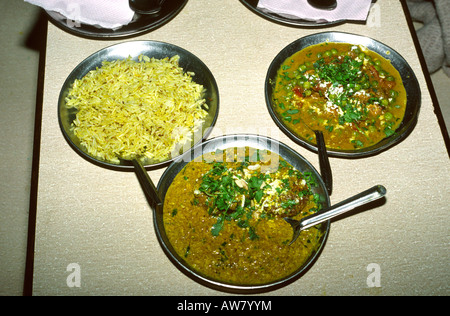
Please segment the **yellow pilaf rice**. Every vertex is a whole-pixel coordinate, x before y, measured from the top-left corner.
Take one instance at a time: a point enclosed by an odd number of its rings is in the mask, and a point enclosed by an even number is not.
[[[72,124],[73,131],[91,155],[99,159],[115,163],[119,162],[118,157],[128,159],[138,157],[146,157],[155,161],[164,161],[179,146],[191,141],[192,137],[201,127],[207,114],[207,105],[203,97],[204,87],[193,81],[194,72],[184,72],[179,65],[179,55],[171,58],[157,59],[141,55],[137,62],[130,58],[108,62],[104,61],[101,67],[91,71],[81,79],[75,81],[66,99],[66,106],[78,110],[76,117]]]

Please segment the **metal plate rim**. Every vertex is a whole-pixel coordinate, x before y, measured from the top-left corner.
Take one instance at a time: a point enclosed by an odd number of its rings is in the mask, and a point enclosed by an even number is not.
[[[208,124],[202,132],[202,138],[196,141],[195,145],[207,138],[210,134],[218,119],[220,105],[220,99],[218,86],[214,76],[205,63],[195,55],[189,51],[179,46],[165,42],[149,40],[132,40],[109,46],[99,50],[86,58],[82,61],[73,69],[65,80],[59,94],[58,101],[57,112],[59,125],[64,137],[71,147],[80,155],[92,163],[104,167],[116,170],[134,170],[133,165],[124,163],[118,164],[100,160],[90,155],[78,145],[74,141],[75,136],[68,133],[70,118],[63,119],[63,114],[64,100],[72,83],[76,79],[80,79],[90,71],[100,66],[102,62],[106,60],[110,61],[118,59],[129,58],[131,50],[136,52],[130,56],[135,60],[140,53],[151,52],[157,52],[162,55],[156,57],[171,57],[179,53],[183,53],[191,59],[195,60],[197,64],[202,69],[203,73],[196,73],[196,77],[204,76],[211,83],[211,90],[206,93],[212,93],[214,97],[211,102],[207,101],[208,105],[214,102],[215,108],[213,116],[208,118]],[[145,164],[145,168],[150,169],[158,168],[169,164],[177,157],[172,157],[167,160],[150,164]],[[192,71],[192,69],[187,69],[183,67],[184,71]],[[180,57],[180,59],[180,66],[184,63]],[[186,61],[189,66],[191,61]]]
[[[328,155],[332,157],[345,158],[364,158],[376,155],[381,153],[396,145],[405,139],[412,131],[416,125],[421,105],[421,92],[419,83],[412,69],[405,59],[393,48],[379,41],[369,37],[350,33],[343,32],[327,31],[328,32],[315,33],[298,39],[285,46],[275,57],[270,64],[265,79],[265,94],[266,106],[272,119],[281,130],[291,139],[298,144],[314,152],[319,152],[316,146],[300,138],[287,127],[273,109],[272,104],[272,87],[271,82],[274,77],[279,67],[284,60],[296,52],[313,45],[327,42],[343,42],[357,45],[360,44],[390,60],[402,77],[403,83],[408,83],[405,87],[407,94],[407,110],[412,111],[408,115],[409,120],[402,123],[395,134],[384,139],[376,145],[359,150],[353,151],[343,151],[331,149],[327,149]]]
[[[144,34],[158,28],[167,23],[180,13],[189,0],[177,0],[179,1],[174,8],[169,8],[167,13],[165,7],[171,4],[172,0],[170,0],[163,4],[162,15],[152,18],[136,14],[137,19],[117,30],[102,28],[84,24],[71,26],[72,22],[69,23],[66,18],[63,22],[59,13],[52,11],[44,11],[51,22],[63,30],[74,35],[90,39],[101,39],[106,40],[123,39]],[[149,24],[144,21],[148,19],[150,19]]]
[[[251,11],[256,14],[272,22],[278,23],[287,26],[301,28],[313,28],[328,27],[337,25],[342,24],[346,22],[346,20],[339,20],[330,22],[326,21],[322,22],[309,21],[300,19],[291,19],[275,14],[267,13],[262,11],[257,8],[257,0],[255,5],[252,3],[256,1],[240,0],[243,4],[245,6]]]
[[[300,162],[309,168],[308,170],[314,172],[316,177],[321,191],[322,203],[324,207],[330,206],[330,199],[324,183],[318,172],[310,162],[300,154],[285,144],[272,138],[265,136],[253,134],[231,134],[216,137],[205,141],[198,145],[188,152],[174,160],[170,166],[164,171],[157,186],[158,191],[164,200],[167,190],[173,179],[191,159],[198,157],[203,153],[211,152],[217,149],[246,146],[262,149],[272,150],[294,166],[295,168],[299,168]],[[307,263],[292,274],[282,279],[265,284],[259,285],[239,285],[221,282],[204,276],[197,272],[190,269],[188,265],[180,261],[181,258],[175,254],[164,232],[164,226],[162,218],[162,207],[153,207],[154,228],[159,242],[165,253],[174,265],[182,272],[196,281],[208,287],[225,292],[244,294],[250,294],[266,292],[285,286],[295,281],[308,271],[320,255],[325,245],[330,229],[330,221],[325,222],[324,234],[321,238],[321,243],[315,254],[308,259]]]

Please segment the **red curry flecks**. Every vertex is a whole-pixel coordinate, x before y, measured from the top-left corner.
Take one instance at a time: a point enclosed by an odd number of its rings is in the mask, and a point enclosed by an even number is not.
[[[406,92],[400,75],[390,62],[378,54],[362,46],[343,43],[326,43],[306,48],[287,58],[278,71],[273,94],[273,107],[288,128],[301,138],[315,144],[315,138],[313,130],[322,130],[327,148],[341,150],[353,150],[369,147],[394,134],[404,116],[406,105]]]
[[[289,245],[293,232],[291,226],[282,219],[287,216],[299,219],[317,211],[320,207],[319,196],[313,192],[317,182],[311,173],[298,171],[275,153],[246,147],[204,154],[201,160],[197,159],[188,163],[176,176],[165,196],[163,217],[165,230],[170,242],[180,257],[194,270],[215,280],[240,285],[254,285],[271,283],[298,271],[320,245],[320,239],[323,235],[322,230],[315,227],[302,231],[297,241]]]

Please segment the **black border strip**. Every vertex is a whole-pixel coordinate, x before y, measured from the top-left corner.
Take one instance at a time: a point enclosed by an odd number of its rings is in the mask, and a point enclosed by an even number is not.
[[[39,63],[36,99],[35,123],[34,130],[33,153],[32,163],[31,184],[29,209],[28,226],[28,231],[26,257],[25,275],[24,277],[23,296],[32,296],[33,286],[34,260],[35,240],[36,220],[38,185],[39,172],[40,154],[41,131],[42,121],[43,99],[44,91],[46,50],[48,27],[48,20],[43,18],[43,22],[37,22],[39,23],[38,27],[41,34],[39,34],[39,54],[40,52]]]
[[[403,8],[408,25],[419,59],[422,69],[427,85],[433,104],[434,108],[434,112],[437,117],[438,121],[447,151],[450,158],[450,142],[448,130],[446,126],[436,93],[432,81],[430,74],[427,67],[423,52],[414,27],[412,18],[409,10],[407,6],[406,0],[400,0]]]
[[[35,244],[36,218],[39,173],[40,153],[41,130],[42,122],[42,111],[45,75],[46,48],[48,28],[48,19],[40,29],[43,35],[40,52],[36,102],[36,108],[34,134],[32,167],[30,200],[29,211],[26,261],[23,296],[31,296],[33,292],[34,258]],[[433,103],[436,116],[437,116],[447,150],[450,156],[450,142],[448,133],[430,75],[427,69],[425,60],[413,24],[406,2],[406,0],[401,0],[403,8],[414,44],[417,52],[426,81],[429,92]]]

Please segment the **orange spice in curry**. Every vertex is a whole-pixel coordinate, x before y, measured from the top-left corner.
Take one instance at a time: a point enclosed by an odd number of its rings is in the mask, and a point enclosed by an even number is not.
[[[345,150],[357,150],[375,145],[383,139],[393,135],[403,120],[406,106],[406,92],[400,75],[390,62],[378,54],[362,46],[343,43],[326,43],[314,45],[304,49],[287,58],[278,71],[273,96],[273,105],[275,110],[289,129],[299,137],[311,143],[315,143],[315,138],[313,130],[322,130],[326,145],[329,149]]]

